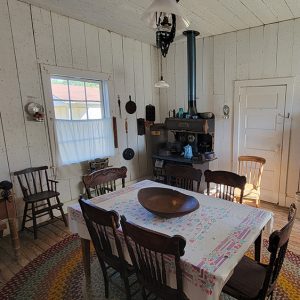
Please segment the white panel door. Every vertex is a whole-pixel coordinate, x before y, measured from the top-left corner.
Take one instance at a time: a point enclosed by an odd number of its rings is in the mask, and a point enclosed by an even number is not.
[[[244,87],[240,88],[239,107],[238,146],[238,155],[254,155],[264,157],[266,161],[262,178],[261,189],[261,200],[275,203],[279,203],[280,176],[282,160],[282,151],[284,127],[285,115],[286,89],[286,85],[276,85],[272,86],[266,86]]]

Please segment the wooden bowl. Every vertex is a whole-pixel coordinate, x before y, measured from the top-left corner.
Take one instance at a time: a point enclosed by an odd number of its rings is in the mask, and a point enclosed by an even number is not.
[[[184,194],[172,189],[156,187],[151,187],[139,190],[138,195],[138,199],[141,205],[146,209],[152,213],[161,217],[170,218],[182,216],[191,212],[199,208],[199,203],[197,199],[191,196]]]

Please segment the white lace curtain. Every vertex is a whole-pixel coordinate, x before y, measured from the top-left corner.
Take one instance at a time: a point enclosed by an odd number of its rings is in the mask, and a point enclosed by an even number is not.
[[[111,117],[98,120],[55,120],[56,138],[58,150],[58,165],[65,165],[89,160],[97,158],[102,158],[112,156],[114,155],[114,137]]]

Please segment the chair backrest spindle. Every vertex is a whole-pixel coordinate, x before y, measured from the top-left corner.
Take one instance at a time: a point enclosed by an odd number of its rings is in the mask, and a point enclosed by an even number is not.
[[[294,223],[297,209],[294,203],[290,206],[288,218],[288,222],[281,230],[277,230],[272,233],[269,238],[269,243],[268,250],[270,253],[269,266],[268,264],[266,276],[264,280],[263,286],[260,292],[261,299],[265,299],[265,297],[271,293],[274,289],[281,269],[284,261],[290,236]]]
[[[132,223],[128,222],[124,216],[121,216],[121,223],[128,250],[139,281],[142,287],[159,297],[163,299],[187,299],[183,292],[182,279],[182,272],[180,264],[180,257],[184,255],[184,250],[186,243],[185,239],[180,236],[176,236],[170,237],[166,235],[146,229]],[[169,272],[170,264],[174,264],[176,271],[176,278],[177,288],[172,288],[168,285],[167,274]]]
[[[261,179],[263,171],[263,168],[266,162],[264,158],[256,156],[239,156],[238,161],[239,162],[238,171],[239,175],[241,175],[246,176],[247,180],[247,183],[251,184],[255,187],[253,188],[258,188],[260,187]]]
[[[120,226],[118,213],[114,211],[107,211],[98,207],[80,197],[79,201],[85,221],[97,254],[99,260],[103,261],[116,268],[120,271],[121,264],[125,261],[121,244],[120,240],[117,234],[117,228]],[[113,240],[116,246],[117,253],[114,253],[112,245],[111,244]]]
[[[124,167],[118,168],[113,168],[101,169],[94,172],[90,174],[83,176],[83,181],[86,191],[88,198],[92,198],[92,191],[98,196],[116,190],[116,180],[121,179],[123,189],[125,186],[125,180],[127,172],[127,168],[123,166]]]
[[[215,196],[217,198],[221,198],[225,200],[234,201],[235,197],[235,190],[236,188],[240,189],[239,201],[242,203],[243,194],[246,182],[246,176],[240,176],[234,173],[226,171],[215,171],[207,170],[204,172],[205,178],[206,183],[207,181],[207,194]],[[211,187],[211,183],[216,183],[216,190],[212,194]]]
[[[23,195],[24,199],[30,195],[36,194],[44,191],[43,184],[43,172],[44,174],[45,181],[47,184],[47,188],[49,192],[50,189],[47,170],[48,170],[48,166],[42,166],[40,167],[34,167],[14,172],[14,175],[17,176]]]
[[[191,166],[177,165],[166,165],[165,169],[167,178],[167,184],[181,188],[193,191],[194,189],[194,183],[195,181],[197,186],[195,191],[199,192],[201,179],[202,175],[202,171],[199,169],[195,169]]]

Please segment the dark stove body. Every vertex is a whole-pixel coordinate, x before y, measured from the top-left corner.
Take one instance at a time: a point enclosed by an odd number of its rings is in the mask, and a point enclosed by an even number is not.
[[[199,161],[203,160],[204,153],[214,151],[214,137],[215,119],[189,119],[167,118],[164,124],[156,124],[150,127],[152,142],[152,154],[166,156],[180,156],[183,152],[186,145],[191,145],[193,152],[193,159]]]
[[[199,157],[203,157],[204,152],[212,152],[214,145],[214,141],[215,119],[189,119],[167,118],[165,121],[165,127],[168,132],[169,140],[168,142],[172,144],[172,141],[175,146],[171,151],[172,153],[181,154],[185,145],[191,145],[193,152],[193,158],[199,160]]]
[[[215,119],[189,119],[167,118],[164,124],[155,124],[150,128],[151,138],[154,180],[166,183],[165,166],[168,164],[188,165],[192,166],[196,169],[201,169],[203,173],[206,170],[211,168],[211,165],[216,158],[208,159],[205,154],[207,152],[213,152],[214,148],[214,135]],[[193,154],[192,159],[185,159],[183,155],[184,147],[188,144],[192,146]],[[202,180],[200,188],[202,192],[205,188],[205,182]]]

